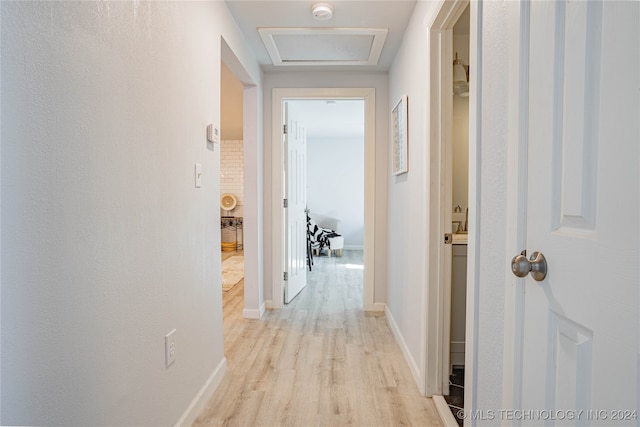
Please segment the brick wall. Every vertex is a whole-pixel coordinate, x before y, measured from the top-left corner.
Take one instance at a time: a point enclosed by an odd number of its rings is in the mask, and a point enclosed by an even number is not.
[[[220,160],[221,182],[220,181],[221,194],[230,193],[236,197],[238,205],[243,205],[243,190],[244,172],[243,165],[244,159],[243,140],[223,140],[221,143]]]

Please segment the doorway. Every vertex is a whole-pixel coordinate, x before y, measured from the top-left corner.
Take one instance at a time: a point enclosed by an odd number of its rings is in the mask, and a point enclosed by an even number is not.
[[[233,190],[241,193],[242,206],[236,206],[230,216],[242,216],[241,224],[236,223],[232,230],[233,237],[227,240],[239,242],[243,251],[244,259],[244,273],[243,290],[240,300],[243,307],[242,318],[260,319],[265,311],[263,292],[263,251],[259,249],[263,246],[263,225],[260,219],[263,214],[263,182],[262,175],[263,149],[261,142],[261,130],[259,126],[259,93],[254,81],[224,39],[221,39],[221,56],[223,64],[227,67],[231,78],[239,83],[235,96],[236,102],[241,104],[241,116],[235,119],[235,123],[240,123],[242,138],[242,159],[236,159],[236,169],[242,170],[242,185]],[[221,110],[225,110],[225,105],[221,95]],[[215,144],[214,150],[221,150],[220,144]],[[221,206],[220,216],[227,216]],[[221,77],[221,94],[225,84]],[[214,196],[218,198],[224,193],[220,192]]]
[[[235,307],[242,305],[244,301],[244,253],[243,248],[244,188],[244,165],[243,120],[243,85],[225,63],[221,61],[221,95],[220,164],[220,209],[222,282],[223,302],[223,310],[225,321],[228,313],[240,313]]]
[[[331,265],[334,269],[349,268],[364,268],[364,140],[365,136],[364,109],[364,99],[306,99],[287,101],[287,110],[290,117],[295,117],[304,128],[305,140],[306,175],[302,180],[306,185],[307,229],[314,230],[308,242],[312,251],[309,253],[307,278],[310,283],[324,280]],[[363,278],[361,273],[352,285],[362,293],[363,289]],[[290,125],[289,136],[293,133]],[[289,200],[289,210],[293,207]]]
[[[468,363],[469,357],[468,343],[469,329],[466,282],[467,248],[472,256],[476,234],[473,229],[474,201],[469,176],[470,147],[473,142],[471,128],[474,122],[473,110],[469,108],[475,100],[474,62],[476,58],[472,43],[473,9],[467,0],[444,2],[430,27],[429,46],[432,72],[429,77],[431,94],[430,122],[436,139],[431,145],[430,154],[432,159],[430,172],[431,184],[431,212],[430,233],[438,237],[430,242],[430,252],[434,255],[430,258],[429,297],[425,309],[429,313],[427,326],[434,325],[427,337],[426,381],[425,388],[427,395],[432,395],[441,417],[453,423],[458,423],[443,396],[450,395],[451,388],[463,395],[456,405],[463,409],[467,405],[461,401],[469,384],[469,373],[473,371],[473,363]],[[454,365],[458,376],[454,384],[450,383]],[[454,178],[454,157],[461,161],[456,165],[459,170]],[[457,77],[454,81],[454,65],[459,65]],[[463,14],[462,23],[453,31]],[[461,113],[461,107],[466,107],[466,115]],[[459,63],[454,63],[456,50]],[[465,389],[457,387],[464,381]],[[468,82],[461,82],[463,74]]]
[[[278,141],[282,139],[282,124],[283,111],[282,106],[284,100],[364,100],[365,130],[364,175],[364,278],[363,306],[365,310],[375,310],[380,309],[374,302],[374,279],[373,274],[375,247],[374,242],[375,153],[375,90],[371,88],[343,88],[327,89],[305,88],[274,88],[272,99],[272,141]],[[272,308],[283,308],[284,243],[282,238],[272,239]],[[272,200],[282,200],[283,176],[283,149],[281,144],[273,144],[272,159]],[[282,205],[274,202],[272,214],[272,228],[274,236],[283,236],[283,212]]]
[[[442,366],[448,370],[443,375],[446,385],[442,385],[446,401],[460,426],[463,422],[463,417],[459,415],[464,408],[465,346],[466,317],[467,252],[469,225],[468,217],[469,209],[469,61],[469,39],[470,5],[468,5],[453,27],[452,44],[454,58],[452,65],[453,86],[452,90],[450,146],[451,160],[446,162],[450,167],[447,176],[451,175],[451,202],[450,206],[451,214],[452,252],[451,257],[446,257],[444,268],[451,271],[449,283],[449,343],[448,366]]]

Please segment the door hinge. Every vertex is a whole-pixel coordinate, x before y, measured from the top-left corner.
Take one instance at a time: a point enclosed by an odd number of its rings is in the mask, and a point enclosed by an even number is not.
[[[284,271],[283,276],[284,281],[288,281],[288,272],[285,272]]]
[[[288,208],[288,199],[284,198],[286,199],[283,199],[283,206],[284,208]]]
[[[283,126],[283,132],[284,134],[288,134],[288,126],[289,125],[285,124]]]
[[[444,244],[452,244],[452,233],[445,233],[444,236]]]

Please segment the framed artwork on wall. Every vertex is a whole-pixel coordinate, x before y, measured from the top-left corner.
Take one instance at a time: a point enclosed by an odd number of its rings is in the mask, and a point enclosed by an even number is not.
[[[392,160],[392,171],[393,175],[399,175],[408,172],[408,140],[407,127],[408,97],[404,94],[393,108],[391,113],[392,129],[392,147],[393,151]]]

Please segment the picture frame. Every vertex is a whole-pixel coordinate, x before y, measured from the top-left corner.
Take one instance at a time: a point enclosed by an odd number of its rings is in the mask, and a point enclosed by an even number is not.
[[[393,108],[391,112],[392,130],[392,171],[393,175],[399,175],[408,172],[408,135],[407,131],[408,117],[408,99],[407,95],[403,95]]]

